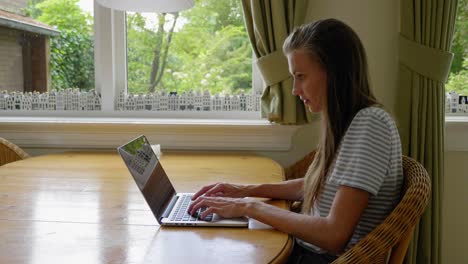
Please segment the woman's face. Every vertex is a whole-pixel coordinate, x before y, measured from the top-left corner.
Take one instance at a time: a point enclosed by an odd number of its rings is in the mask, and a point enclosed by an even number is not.
[[[327,74],[318,60],[312,58],[310,54],[302,50],[295,50],[287,55],[289,66],[289,70],[294,79],[293,92],[292,90],[293,95],[299,96],[300,98],[308,107],[310,112],[321,112],[324,104],[326,96],[327,80]]]

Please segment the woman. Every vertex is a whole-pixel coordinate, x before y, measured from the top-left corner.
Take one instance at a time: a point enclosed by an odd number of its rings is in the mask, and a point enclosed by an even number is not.
[[[256,219],[295,237],[295,246],[288,263],[328,263],[350,248],[383,221],[398,201],[402,182],[402,163],[400,139],[394,122],[387,112],[380,108],[369,87],[368,72],[365,51],[356,33],[347,25],[335,19],[326,19],[297,28],[285,41],[283,50],[288,60],[290,72],[294,79],[293,94],[299,97],[311,112],[321,113],[321,139],[317,148],[316,157],[307,172],[304,179],[297,179],[275,184],[243,185],[221,183],[205,186],[193,196],[194,201],[189,210],[192,214],[201,207],[208,207],[201,217],[214,213],[227,217],[245,216]],[[263,197],[292,200],[303,200],[302,213],[296,213],[281,209],[253,199],[242,199],[242,197]]]

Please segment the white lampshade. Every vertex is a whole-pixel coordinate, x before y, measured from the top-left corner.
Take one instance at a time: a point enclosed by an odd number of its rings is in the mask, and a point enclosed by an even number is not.
[[[194,6],[194,0],[95,0],[100,4],[105,7],[124,11],[143,12],[147,12],[168,13],[181,11],[190,8]]]

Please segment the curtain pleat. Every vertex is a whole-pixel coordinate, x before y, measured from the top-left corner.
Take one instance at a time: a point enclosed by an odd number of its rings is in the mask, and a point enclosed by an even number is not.
[[[428,48],[433,49],[434,57],[422,57],[418,59],[401,58],[402,54],[410,55],[403,51],[407,46],[400,46],[399,84],[396,93],[400,98],[408,97],[397,102],[396,115],[402,139],[403,154],[411,156],[423,164],[431,177],[432,189],[431,199],[425,212],[415,230],[414,236],[407,253],[406,263],[440,263],[441,259],[440,248],[441,205],[444,158],[444,124],[445,120],[444,107],[445,88],[444,83],[451,64],[451,58],[450,51],[456,15],[457,0],[401,0],[401,28],[400,33],[403,37],[423,46],[427,55]],[[445,63],[430,63],[440,59]],[[438,76],[431,76],[430,73],[438,73]],[[407,61],[412,59],[411,63],[402,63]]]
[[[302,102],[297,97],[292,95],[292,90],[293,82],[291,77],[288,72],[288,68],[286,59],[282,53],[282,46],[284,41],[290,32],[297,26],[301,25],[304,21],[309,0],[287,0],[283,1],[273,0],[241,0],[244,12],[244,18],[248,34],[255,54],[257,59],[256,63],[266,83],[266,87],[264,87],[261,102],[262,117],[267,118],[269,121],[281,124],[303,124],[311,121],[311,116]]]

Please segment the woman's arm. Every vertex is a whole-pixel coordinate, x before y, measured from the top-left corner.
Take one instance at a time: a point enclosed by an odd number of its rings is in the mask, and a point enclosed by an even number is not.
[[[201,189],[196,193],[194,195],[192,199],[194,200],[203,195],[206,196],[229,197],[237,198],[248,197],[261,197],[277,199],[294,200],[302,200],[303,194],[303,178],[299,179],[291,180],[278,183],[253,185],[245,185],[222,183],[218,183],[206,186]]]
[[[254,197],[263,197],[268,198],[290,200],[295,201],[303,199],[303,188],[304,178],[290,180],[278,183],[268,184],[252,185],[250,188],[249,195],[247,196]]]
[[[301,214],[296,213],[273,206],[259,201],[246,199],[237,199],[217,197],[209,197],[203,196],[196,200],[191,207],[191,213],[201,207],[207,207],[207,210],[202,214],[202,218],[211,213],[215,213],[224,217],[228,217],[248,216],[271,226],[279,230],[292,235],[326,250],[330,252],[339,253],[343,250],[347,242],[352,235],[362,213],[367,206],[370,193],[359,189],[345,186],[340,186],[334,199],[329,215],[326,217],[320,217]]]
[[[246,208],[245,215],[260,221],[274,227],[279,230],[292,235],[326,250],[332,252],[338,253],[343,250],[347,242],[352,235],[361,215],[368,203],[369,193],[360,189],[344,186],[340,186],[337,192],[328,216],[326,217],[318,217],[294,213],[263,203],[252,203]]]

